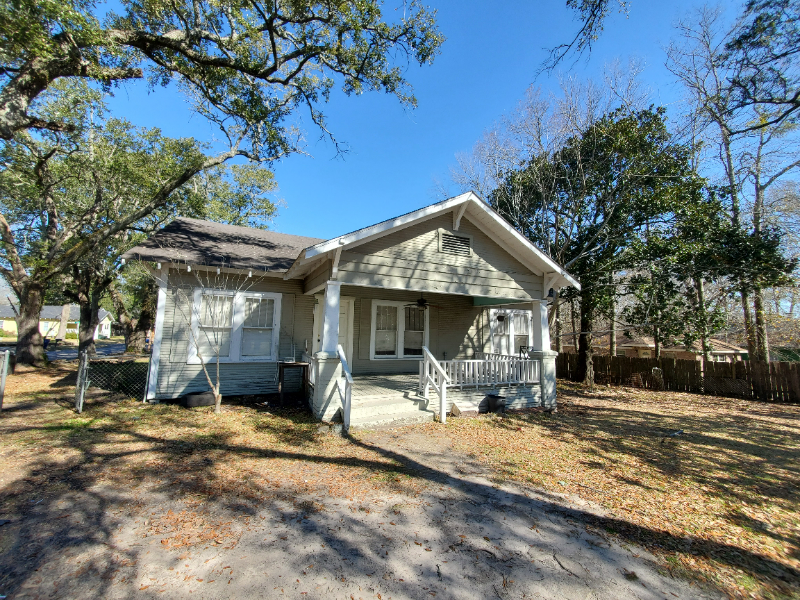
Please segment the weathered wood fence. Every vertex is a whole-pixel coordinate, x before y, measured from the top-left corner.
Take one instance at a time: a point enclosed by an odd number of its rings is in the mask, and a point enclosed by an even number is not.
[[[765,401],[800,403],[800,363],[744,361],[729,363],[706,362],[704,371],[701,361],[692,360],[613,357],[600,355],[593,358],[595,382],[604,384],[629,385],[651,389],[662,389],[674,391],[703,393],[722,396],[758,399]],[[556,360],[557,377],[570,380],[577,380],[577,354],[561,353]],[[653,368],[661,369],[654,373]]]

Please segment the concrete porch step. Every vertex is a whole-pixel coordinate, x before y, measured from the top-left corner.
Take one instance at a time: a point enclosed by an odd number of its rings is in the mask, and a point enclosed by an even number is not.
[[[412,410],[420,410],[424,408],[425,404],[424,400],[414,400],[403,398],[364,398],[354,399],[351,408],[351,415],[356,416],[380,415],[406,412]]]
[[[434,412],[429,410],[412,409],[401,412],[397,412],[386,414],[378,414],[359,416],[351,413],[350,426],[353,429],[366,429],[380,427],[400,426],[420,423],[433,422],[434,418]]]

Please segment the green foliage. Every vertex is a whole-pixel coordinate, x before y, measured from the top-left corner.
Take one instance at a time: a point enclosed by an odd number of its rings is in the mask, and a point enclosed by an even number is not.
[[[754,106],[767,110],[770,114],[768,118],[752,125],[749,129],[761,128],[787,120],[797,122],[800,109],[800,26],[800,4],[795,0],[748,0],[743,15],[726,46],[725,61],[733,74],[729,81],[734,96],[735,108]]]
[[[44,125],[31,121],[25,107],[51,82],[61,77],[86,78],[107,86],[112,82],[147,77],[151,85],[166,85],[176,80],[193,100],[194,109],[236,136],[245,135],[250,143],[248,153],[257,158],[276,158],[294,149],[297,133],[285,121],[299,107],[306,107],[315,123],[324,128],[324,119],[320,107],[338,82],[345,94],[356,94],[380,89],[413,106],[417,103],[403,74],[404,58],[423,64],[433,61],[444,39],[437,29],[435,15],[415,0],[409,0],[395,16],[384,14],[380,0],[363,0],[342,2],[282,0],[278,2],[208,1],[126,0],[118,13],[108,12],[101,22],[92,15],[99,13],[94,2],[18,0],[0,5],[0,33],[4,34],[1,55],[6,90],[22,97],[0,124],[1,135],[8,140],[11,132]],[[13,74],[21,70],[39,85],[13,80]]]
[[[580,134],[568,139],[562,148],[550,156],[536,156],[523,170],[507,174],[507,183],[491,195],[490,203],[536,244],[546,249],[559,247],[558,260],[582,282],[582,305],[593,312],[608,303],[614,291],[606,283],[613,272],[631,267],[629,249],[642,235],[646,226],[667,218],[680,202],[683,180],[691,175],[687,148],[673,141],[665,125],[663,108],[652,108],[630,113],[621,109],[602,117]]]
[[[197,181],[191,178],[171,192],[158,207],[152,207],[152,198],[157,197],[166,182],[195,169],[205,161],[202,145],[192,138],[173,139],[163,136],[159,130],[138,128],[125,121],[113,118],[104,119],[105,107],[100,96],[84,83],[57,83],[43,98],[42,115],[74,124],[75,130],[68,135],[48,132],[37,136],[22,134],[0,147],[0,159],[5,167],[0,173],[0,204],[14,234],[13,249],[7,241],[0,250],[0,264],[9,276],[13,252],[27,272],[50,279],[60,274],[71,275],[66,269],[69,264],[103,270],[113,270],[120,254],[178,215],[265,227],[277,209],[267,196],[275,189],[273,173],[256,165],[217,165]],[[106,238],[102,252],[88,254],[76,262],[66,262],[69,252],[94,234],[118,223],[123,219],[134,219],[129,226]]]

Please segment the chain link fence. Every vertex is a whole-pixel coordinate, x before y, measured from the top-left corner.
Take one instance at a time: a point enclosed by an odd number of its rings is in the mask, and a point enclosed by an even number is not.
[[[126,356],[118,358],[90,358],[84,351],[79,358],[75,402],[77,412],[82,412],[85,394],[88,387],[93,387],[138,399],[143,401],[146,391],[149,368],[149,356]]]

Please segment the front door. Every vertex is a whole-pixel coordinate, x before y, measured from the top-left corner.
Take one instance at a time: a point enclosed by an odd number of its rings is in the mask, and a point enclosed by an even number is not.
[[[339,328],[338,344],[342,346],[345,351],[348,363],[352,366],[353,356],[353,327],[354,299],[351,297],[340,297]],[[317,296],[318,300],[315,306],[314,312],[313,333],[313,352],[315,353],[319,351],[321,344],[321,319],[323,296]]]

